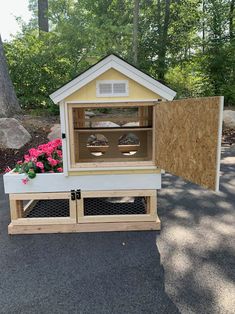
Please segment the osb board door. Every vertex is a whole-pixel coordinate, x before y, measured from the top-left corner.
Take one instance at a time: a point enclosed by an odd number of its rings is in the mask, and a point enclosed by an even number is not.
[[[223,97],[209,97],[205,98],[199,98],[178,100],[169,102],[164,102],[156,105],[156,132],[155,136],[156,142],[156,165],[169,172],[204,187],[218,191],[219,185],[219,175],[220,153],[222,125]]]

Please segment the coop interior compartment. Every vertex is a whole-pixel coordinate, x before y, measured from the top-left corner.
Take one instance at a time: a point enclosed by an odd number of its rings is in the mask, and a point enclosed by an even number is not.
[[[71,161],[72,167],[80,167],[84,164],[89,163],[97,163],[103,165],[107,162],[112,163],[128,162],[130,164],[133,162],[152,162],[153,158],[152,154],[153,140],[153,106],[138,106],[118,107],[80,108],[73,105],[70,115],[72,120],[70,123],[72,126],[70,130],[70,143]]]

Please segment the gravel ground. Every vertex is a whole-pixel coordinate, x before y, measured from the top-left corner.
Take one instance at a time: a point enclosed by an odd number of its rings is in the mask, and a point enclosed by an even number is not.
[[[33,314],[38,313],[48,314],[55,313],[102,313],[170,313],[201,313],[225,314],[235,313],[235,271],[235,235],[234,231],[235,219],[234,211],[235,205],[235,147],[223,148],[223,157],[221,167],[221,191],[217,194],[167,174],[163,176],[163,188],[159,193],[158,201],[159,215],[162,221],[162,232],[126,232],[12,236],[7,236],[7,225],[9,221],[8,201],[3,192],[2,179],[0,182],[0,313],[6,314],[11,313]]]

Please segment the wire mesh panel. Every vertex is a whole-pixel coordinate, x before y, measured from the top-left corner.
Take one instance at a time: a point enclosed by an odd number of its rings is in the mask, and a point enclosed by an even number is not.
[[[117,198],[113,197],[111,198],[103,197],[101,198],[84,198],[84,216],[88,216],[111,215],[141,215],[147,213],[147,201],[146,197],[129,197]]]
[[[35,205],[30,211],[25,213],[24,218],[37,218],[58,217],[69,217],[70,215],[70,208],[69,199],[55,199],[53,200],[38,200],[35,204]]]

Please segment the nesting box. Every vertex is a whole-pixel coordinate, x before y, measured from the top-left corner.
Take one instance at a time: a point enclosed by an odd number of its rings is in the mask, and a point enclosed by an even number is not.
[[[122,230],[160,230],[160,221],[157,214],[157,190],[161,188],[161,176],[163,169],[207,188],[218,190],[219,180],[220,147],[222,123],[223,97],[198,98],[194,99],[173,100],[177,93],[115,55],[109,55],[51,95],[51,99],[60,106],[60,113],[63,150],[63,164],[64,172],[60,174],[40,174],[26,186],[19,185],[19,178],[10,174],[4,175],[5,191],[10,194],[12,209],[12,222],[9,228],[9,233],[101,231]],[[40,213],[39,199],[44,211],[47,206],[45,201],[57,199],[57,208],[61,208],[59,217],[56,208],[52,210],[53,216],[33,215],[33,205],[37,204],[37,212]],[[22,200],[30,200],[26,208],[22,204]],[[48,208],[52,208],[51,203]]]

